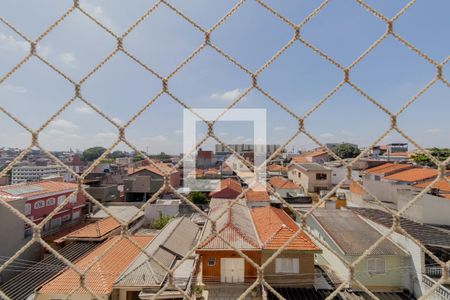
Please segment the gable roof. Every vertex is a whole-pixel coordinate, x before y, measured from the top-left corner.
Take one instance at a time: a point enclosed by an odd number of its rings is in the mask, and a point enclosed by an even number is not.
[[[282,172],[287,171],[287,168],[283,166],[276,164],[271,164],[266,167],[266,169],[267,171],[272,172]]]
[[[380,233],[357,215],[353,212],[349,210],[335,209],[316,209],[312,214],[312,215],[343,253],[344,255],[353,256],[358,256],[363,254],[365,250],[371,246],[383,236]],[[392,255],[407,256],[408,254],[402,249],[387,238],[381,242],[377,248],[372,251],[371,255]]]
[[[431,187],[436,188],[443,192],[450,193],[450,184],[447,180],[443,179],[440,179]],[[424,189],[434,181],[432,180],[428,180],[414,185],[412,186],[419,188]],[[448,176],[447,177],[450,181],[450,176]]]
[[[253,223],[251,217],[250,210],[244,205],[240,203],[234,203],[234,205],[228,201],[219,201],[212,204],[208,215],[212,220],[216,220],[216,230],[221,236],[224,239],[235,248],[245,250],[260,249],[260,243]],[[213,235],[212,222],[208,220],[206,224],[199,250],[234,250],[230,246],[221,239]]]
[[[154,173],[161,176],[165,176],[165,173],[170,172],[170,174],[172,174],[177,172],[179,171],[174,170],[168,165],[164,163],[156,163],[157,167],[153,165],[147,165],[136,168],[134,168],[128,169],[128,175],[132,175],[140,172],[144,170]]]
[[[273,186],[271,187],[282,189],[299,189],[300,187],[291,180],[280,176],[275,176],[271,178],[270,177],[269,183]]]
[[[216,189],[209,194],[210,197],[216,197],[223,198],[221,194],[225,191],[229,191],[236,195],[236,196],[242,193],[242,188],[240,184],[240,183],[233,179],[229,178],[227,179],[221,180]]]
[[[406,164],[386,163],[381,165],[367,169],[366,168],[365,172],[370,173],[372,173],[380,175],[384,175],[389,173],[393,173],[412,168],[414,166],[407,164]]]
[[[436,169],[426,168],[412,168],[387,176],[383,177],[389,180],[407,182],[415,182],[424,180],[432,178],[438,175],[438,171]]]
[[[265,201],[269,202],[270,201],[270,197],[267,191],[258,191],[250,190],[245,193],[246,200],[250,202],[258,202]]]
[[[256,228],[259,237],[262,243],[264,249],[276,250],[283,246],[298,230],[299,228],[295,222],[281,209],[268,206],[266,207],[252,208],[252,218]],[[290,250],[321,251],[304,232],[300,232],[291,242],[286,249]]]
[[[448,230],[441,229],[425,224],[421,224],[402,217],[401,216],[400,223],[401,227],[413,237],[419,241],[426,246],[439,247],[450,249],[450,235]],[[352,207],[350,209],[361,216],[386,227],[390,228],[392,227],[393,217],[388,213],[384,211],[378,209],[364,208],[358,208]]]
[[[176,258],[185,256],[194,245],[199,229],[199,227],[187,218],[182,217],[171,220],[153,240],[148,245],[145,250],[148,254],[152,256],[167,268],[171,267]],[[146,254],[141,253],[127,268],[117,279],[115,286],[143,287],[156,286],[161,286],[168,272],[158,264],[155,260],[149,259]]]
[[[0,196],[4,196],[24,198],[32,197],[41,195],[45,195],[50,193],[65,192],[72,192],[76,190],[78,186],[76,183],[72,183],[55,181],[42,181],[38,182],[22,183],[12,185],[0,186]]]
[[[297,167],[306,171],[316,171],[331,172],[331,169],[325,167],[317,163],[313,163],[309,162],[310,163],[294,163],[290,165],[290,167],[293,166]]]
[[[120,223],[113,218],[109,217],[104,219],[88,224],[70,233],[63,238],[66,240],[99,240],[106,239],[111,232],[120,227]]]
[[[101,258],[87,272],[85,278],[85,282],[89,289],[98,295],[108,295],[112,292],[113,284],[122,271],[136,258],[140,251],[134,244],[127,239],[119,237],[113,237],[91,252],[80,260],[75,264],[81,271],[85,271],[96,259]],[[69,268],[42,286],[38,293],[39,294],[55,295],[68,294],[80,286],[80,276],[73,270]],[[132,238],[140,247],[144,247],[152,240],[152,236],[133,236]],[[87,290],[80,287],[74,294],[88,294]]]

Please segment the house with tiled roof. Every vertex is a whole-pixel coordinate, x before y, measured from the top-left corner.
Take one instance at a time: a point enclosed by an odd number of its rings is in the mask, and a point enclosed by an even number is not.
[[[267,206],[271,204],[271,199],[269,194],[266,189],[262,188],[260,189],[251,189],[246,192],[245,193],[245,197],[247,205],[249,208]]]
[[[201,240],[195,253],[200,254],[202,282],[206,284],[217,282],[228,283],[237,283],[252,282],[256,279],[257,271],[254,267],[234,250],[234,248],[238,249],[256,263],[260,263],[261,253],[261,243],[252,220],[249,208],[242,202],[232,204],[229,200],[219,199],[212,198],[210,206],[209,218],[217,221],[214,223],[208,220],[203,231]],[[218,232],[222,238],[215,235],[214,232]]]
[[[403,248],[399,246],[388,237],[381,241],[378,246],[369,253],[364,252],[382,238],[382,234],[359,216],[350,210],[336,209],[325,209],[317,208],[307,219],[307,225],[310,229],[314,240],[327,246],[322,248],[323,253],[318,256],[319,261],[333,270],[335,274],[342,282],[348,278],[349,274],[348,264],[352,264],[362,255],[367,254],[354,268],[354,277],[371,291],[384,292],[401,291],[405,288],[409,288],[410,273],[403,270],[409,270],[412,264],[410,254]],[[347,287],[355,291],[361,290],[360,284],[352,280]]]
[[[319,148],[304,152],[298,155],[292,157],[291,162],[296,163],[317,163],[322,164],[325,162],[329,161],[329,155],[327,151],[323,148],[319,147]]]
[[[268,177],[275,176],[287,176],[287,167],[283,166],[279,164],[271,164],[266,167],[266,170]]]
[[[89,223],[63,237],[62,240],[66,242],[73,241],[81,241],[98,242],[103,241],[116,234],[120,232],[120,224],[117,220],[112,217],[108,217],[103,219]]]
[[[4,198],[7,202],[12,202],[20,200],[24,201],[23,213],[29,219],[38,225],[47,216],[66,201],[66,199],[70,196],[67,202],[43,227],[42,231],[43,235],[51,234],[59,230],[77,223],[81,220],[82,208],[85,206],[86,198],[84,194],[77,191],[78,185],[74,183],[55,181],[39,181],[37,182],[23,183],[12,185],[0,186],[0,197]],[[25,235],[29,237],[32,233],[31,227],[25,225]]]
[[[373,180],[378,181],[382,179],[383,177],[387,176],[406,170],[413,168],[414,166],[410,164],[392,163],[388,162],[371,168],[369,168],[363,171],[364,177],[369,180]]]
[[[268,182],[279,196],[283,198],[289,198],[296,197],[304,193],[303,188],[297,184],[295,183],[290,179],[279,176],[277,176],[270,178]]]
[[[231,178],[227,178],[220,181],[217,186],[216,189],[211,192],[210,191],[209,198],[230,199],[234,199],[239,196],[242,192],[242,188],[240,183],[238,181]]]
[[[322,190],[329,190],[331,187],[331,169],[317,163],[290,163],[288,167],[288,178],[298,185],[302,187],[305,193],[318,193]]]
[[[406,184],[411,185],[419,183],[437,177],[438,173],[437,169],[429,168],[409,168],[411,169],[404,170],[390,175],[383,178],[384,181],[393,182],[397,184]]]
[[[130,202],[135,202],[146,201],[154,194],[160,190],[164,183],[164,176],[168,173],[171,186],[177,189],[180,185],[181,179],[180,171],[172,169],[172,166],[164,163],[158,163],[155,165],[146,165],[136,168],[132,168],[128,170],[128,175],[124,182],[125,201]]]
[[[80,287],[81,280],[80,275],[73,270],[69,268],[59,274],[55,277],[44,284],[36,293],[36,300],[41,300],[64,299],[72,292],[71,299],[88,300],[94,299],[91,293],[95,293],[96,299],[105,300],[110,299],[113,289],[113,285],[122,273],[138,256],[142,252],[137,246],[127,239],[117,236],[110,239],[79,260],[75,263],[76,267],[82,272],[86,271],[84,283],[89,290]],[[139,247],[144,248],[148,245],[153,238],[152,236],[133,236],[132,239]]]
[[[121,300],[134,299],[154,299],[155,294],[158,293],[168,278],[168,273],[166,269],[170,269],[180,262],[181,264],[174,273],[174,284],[179,288],[183,290],[188,290],[196,261],[194,257],[190,257],[182,263],[181,261],[197,243],[200,228],[190,220],[184,217],[172,219],[155,237],[144,249],[147,254],[140,253],[119,276],[114,283],[113,299]],[[155,298],[157,299],[182,299],[183,295],[174,287],[170,287]],[[150,254],[155,260],[148,258]]]
[[[301,232],[286,245],[286,250],[281,253],[265,268],[264,277],[269,284],[274,287],[313,287],[314,283],[314,254],[321,253],[321,249],[313,242],[305,232]],[[285,245],[299,230],[299,226],[281,209],[268,206],[255,208],[251,209],[252,218],[262,245],[261,262],[263,264],[271,258],[277,250]]]

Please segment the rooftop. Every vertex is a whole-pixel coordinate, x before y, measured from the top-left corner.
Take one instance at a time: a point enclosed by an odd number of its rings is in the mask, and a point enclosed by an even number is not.
[[[431,187],[436,188],[443,192],[448,193],[450,193],[450,184],[447,180],[443,179],[440,179]],[[429,180],[427,181],[413,185],[415,187],[419,188],[424,189],[433,182],[433,180]],[[450,180],[450,176],[449,176],[446,178]]]
[[[127,239],[119,237],[113,237],[91,252],[75,264],[81,271],[85,271],[94,261],[101,257],[87,272],[85,276],[85,283],[87,287],[97,295],[108,295],[112,292],[113,284],[126,267],[139,255],[140,249]],[[38,292],[40,294],[54,295],[69,294],[75,289],[80,286],[80,275],[71,269],[67,269],[56,277],[45,284]],[[152,239],[152,237],[146,236],[135,236],[131,238],[143,249]],[[75,294],[88,294],[88,291],[80,287]]]
[[[253,201],[257,202],[261,201],[265,201],[269,202],[270,200],[269,193],[268,195],[267,191],[258,191],[250,190],[245,193],[246,200],[250,202],[254,202]]]
[[[235,248],[242,249],[260,249],[260,244],[257,233],[251,218],[250,210],[244,205],[240,203],[236,203],[231,206],[231,202],[227,201],[216,201],[210,203],[210,209],[209,216],[212,220],[216,220],[216,231]],[[221,239],[213,235],[212,224],[209,220],[206,224],[199,250],[225,249],[232,250],[230,246]]]
[[[380,233],[352,211],[348,210],[334,209],[316,209],[312,215],[338,246],[345,255],[352,256],[362,255],[366,250],[382,237]],[[407,256],[408,254],[402,249],[387,238],[381,242],[377,248],[372,251],[371,255],[396,255]]]
[[[317,163],[299,163],[295,165],[297,165],[304,169],[304,170],[309,171],[329,171],[331,170]]]
[[[401,227],[413,237],[418,240],[426,246],[435,246],[450,249],[450,235],[448,230],[443,229],[439,229],[430,225],[417,223],[413,221],[409,220],[405,218],[401,218],[400,223]],[[389,228],[392,226],[393,217],[388,213],[384,211],[376,209],[366,208],[351,208],[352,211],[374,222]]]
[[[285,178],[280,176],[277,176],[270,178],[269,183],[272,187],[282,189],[299,189],[300,187],[291,180]]]
[[[426,168],[413,168],[398,172],[394,174],[384,177],[386,179],[395,181],[410,182],[415,182],[424,180],[432,178],[438,175],[438,171],[436,169]]]
[[[389,173],[393,173],[408,169],[413,167],[412,165],[406,164],[405,164],[386,163],[381,165],[367,169],[366,168],[365,172],[372,173],[380,175],[384,175]]]
[[[75,240],[102,240],[107,238],[111,232],[120,227],[120,223],[111,217],[107,218],[103,219],[86,225],[77,230],[74,231],[68,234],[64,239]]]
[[[144,214],[145,213],[135,206],[131,205],[110,205],[106,207],[109,213],[116,218],[122,221],[123,222],[128,222],[132,220],[133,219],[134,220],[144,215]],[[105,212],[105,211],[101,209],[95,213],[92,217],[92,218],[99,219],[108,218],[110,215]]]
[[[281,209],[268,206],[266,207],[253,208],[251,212],[254,223],[259,237],[263,244],[263,248],[268,249],[275,250],[281,247],[297,232],[299,228],[295,222]],[[321,251],[303,231],[295,237],[288,246],[287,249],[292,250]]]
[[[55,181],[42,181],[40,182],[36,182],[16,184],[14,185],[0,186],[0,196],[4,196],[25,198],[59,192],[70,192],[75,191],[78,187],[76,183],[72,183]]]
[[[160,163],[156,163],[157,167],[153,165],[147,165],[136,168],[129,168],[128,171],[128,175],[132,175],[140,172],[144,170],[163,176],[167,173],[173,173],[177,172],[176,170],[172,170],[172,166],[171,168],[168,164]]]

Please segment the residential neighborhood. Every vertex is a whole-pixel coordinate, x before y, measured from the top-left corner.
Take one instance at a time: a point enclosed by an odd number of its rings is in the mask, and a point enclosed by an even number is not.
[[[238,297],[261,278],[258,269],[262,267],[265,282],[270,286],[256,285],[247,295],[248,299],[272,299],[277,294],[287,299],[293,295],[323,299],[339,286],[344,284],[337,297],[347,299],[363,295],[367,289],[375,295],[391,295],[389,299],[419,299],[438,281],[444,269],[434,259],[434,255],[444,262],[450,258],[449,187],[447,180],[437,179],[440,170],[416,164],[410,159],[390,161],[369,155],[361,159],[351,173],[345,171],[345,164],[333,163],[324,150],[315,149],[293,155],[285,153],[267,167],[267,176],[264,183],[248,186],[248,178],[239,177],[239,171],[226,167],[225,158],[233,154],[202,150],[194,173],[189,173],[188,179],[211,179],[217,185],[209,192],[196,192],[183,189],[183,168],[173,168],[171,161],[121,160],[98,168],[82,184],[56,173],[49,179],[48,174],[1,186],[0,195],[9,206],[0,206],[1,224],[10,229],[2,235],[1,257],[10,257],[36,235],[33,226],[45,221],[39,234],[53,250],[38,244],[27,248],[20,256],[20,261],[2,270],[0,290],[13,299],[60,299],[70,294],[77,299],[92,299],[91,292],[103,299],[181,299],[190,296],[200,299],[221,299]],[[57,259],[57,252],[81,270],[86,270],[85,288],[77,289],[79,274]],[[390,212],[400,211],[408,205],[408,209],[402,213],[400,223],[405,232],[398,230],[388,234],[393,222]],[[445,284],[431,294],[434,299],[446,299],[449,289]],[[80,154],[72,154],[77,165],[84,165],[76,170],[81,174],[92,162],[79,160]],[[23,284],[39,267],[46,270],[39,279]],[[29,221],[17,218],[9,205],[23,214]],[[236,150],[248,154],[251,148],[233,146]],[[426,250],[415,244],[416,238],[425,246]],[[419,195],[419,199],[411,204],[410,200]]]
[[[450,300],[450,0],[343,0],[339,1],[213,0],[0,0],[0,300]]]

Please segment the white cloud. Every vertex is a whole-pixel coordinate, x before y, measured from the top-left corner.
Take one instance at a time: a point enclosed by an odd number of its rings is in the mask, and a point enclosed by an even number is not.
[[[239,89],[234,89],[221,93],[213,93],[211,96],[212,99],[216,99],[230,101],[235,100],[241,93]]]
[[[94,110],[90,107],[86,105],[81,105],[83,106],[79,106],[75,108],[75,112],[85,114],[89,114],[94,113]]]
[[[28,42],[18,39],[11,35],[6,35],[2,33],[0,33],[0,49],[2,49],[10,51],[18,51],[26,53],[30,50],[30,46]]]
[[[335,136],[334,134],[327,132],[328,133],[323,133],[319,135],[319,137],[324,138],[330,138]]]
[[[52,128],[53,129],[67,130],[69,129],[73,130],[74,129],[78,129],[79,127],[78,125],[68,120],[62,119],[58,119],[51,122],[50,125]]]
[[[110,29],[114,30],[114,25],[112,19],[105,15],[103,8],[99,5],[95,5],[91,3],[90,3],[86,0],[82,0],[81,3],[81,7],[85,10],[93,17],[99,21],[100,23],[104,25]]]
[[[441,132],[441,129],[439,128],[429,128],[431,129],[426,129],[425,132],[428,133],[433,134],[437,134]]]
[[[38,54],[45,58],[49,58],[48,57],[53,54],[53,52],[54,52],[52,47],[48,45],[44,45],[38,44],[37,46],[37,50]]]
[[[113,121],[119,125],[123,125],[124,123],[121,119],[117,118],[112,118]]]
[[[143,138],[144,141],[147,142],[167,142],[168,140],[169,139],[165,136],[161,135],[156,135],[158,136],[148,137]]]
[[[273,128],[275,129],[273,130],[278,131],[284,131],[286,128],[283,126],[277,126]]]
[[[109,139],[116,138],[118,136],[117,133],[109,132],[99,132],[101,133],[97,133],[95,136],[96,139]]]
[[[58,59],[65,64],[73,68],[75,68],[79,65],[78,62],[78,61],[73,53],[69,52],[65,52],[58,55]]]
[[[5,83],[1,85],[0,84],[0,89],[3,89],[11,92],[23,94],[23,93],[27,93],[27,89],[26,88],[22,86],[16,85],[9,83]]]

